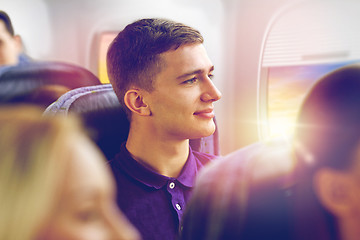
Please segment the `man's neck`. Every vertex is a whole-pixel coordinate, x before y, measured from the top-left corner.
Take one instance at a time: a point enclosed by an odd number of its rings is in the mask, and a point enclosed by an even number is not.
[[[165,176],[174,178],[178,177],[181,171],[187,160],[189,153],[189,140],[163,139],[153,135],[153,133],[146,131],[132,131],[130,128],[128,139],[126,143],[126,147],[129,152],[135,160],[144,165],[151,168],[158,173]]]

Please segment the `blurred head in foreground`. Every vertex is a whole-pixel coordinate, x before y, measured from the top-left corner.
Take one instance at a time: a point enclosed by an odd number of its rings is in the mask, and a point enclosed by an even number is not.
[[[298,117],[298,126],[295,137],[295,153],[300,166],[299,192],[297,214],[301,219],[298,224],[299,233],[308,234],[301,236],[310,240],[316,231],[323,234],[312,238],[325,239],[356,239],[360,234],[360,141],[360,65],[350,65],[331,72],[318,81],[312,88],[304,101]]]
[[[183,240],[201,240],[240,239],[244,240],[267,239],[347,240],[358,239],[360,235],[360,89],[360,66],[353,65],[338,69],[321,78],[311,89],[304,101],[299,113],[293,149],[287,142],[276,142],[255,144],[235,152],[205,168],[198,177],[196,186],[184,216],[182,236]]]
[[[72,118],[47,118],[41,116],[42,111],[34,107],[18,106],[20,107],[6,107],[0,108],[0,216],[0,239],[24,240],[37,239],[79,239],[138,239],[137,231],[130,225],[116,206],[113,180],[100,152],[86,136],[77,120]]]

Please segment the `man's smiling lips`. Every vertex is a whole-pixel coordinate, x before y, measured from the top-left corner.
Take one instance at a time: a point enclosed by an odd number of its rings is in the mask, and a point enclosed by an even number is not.
[[[196,116],[207,118],[214,118],[214,116],[215,116],[212,108],[208,108],[208,109],[201,110],[194,113],[195,117]]]

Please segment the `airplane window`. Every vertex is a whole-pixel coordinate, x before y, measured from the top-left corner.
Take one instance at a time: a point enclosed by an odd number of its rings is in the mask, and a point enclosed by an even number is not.
[[[257,111],[259,123],[259,135],[260,139],[283,137],[290,140],[295,129],[294,125],[300,105],[309,88],[322,76],[344,65],[360,62],[360,35],[357,30],[356,19],[358,15],[353,9],[360,7],[359,3],[331,2],[319,2],[314,3],[306,2],[299,2],[288,6],[275,14],[269,23],[264,38],[258,82],[258,102]]]
[[[112,41],[117,35],[117,32],[105,32],[100,35],[99,53],[98,64],[98,74],[99,78],[102,83],[109,83],[108,74],[107,76],[106,59],[106,55],[108,47]]]
[[[317,80],[326,74],[342,66],[358,62],[359,61],[348,61],[346,62],[298,66],[276,67],[272,67],[268,69],[268,102],[267,107],[269,130],[270,137],[276,137],[283,136],[287,137],[292,136],[296,119],[301,102],[310,88],[315,82]]]

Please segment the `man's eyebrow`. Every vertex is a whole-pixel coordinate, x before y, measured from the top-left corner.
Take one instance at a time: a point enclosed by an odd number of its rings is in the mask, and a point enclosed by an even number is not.
[[[183,74],[177,77],[177,79],[182,79],[187,77],[193,75],[199,74],[204,72],[204,70],[202,69],[198,69],[200,70],[191,71],[193,72]],[[209,70],[208,72],[212,72],[214,69],[214,65],[212,65]]]

